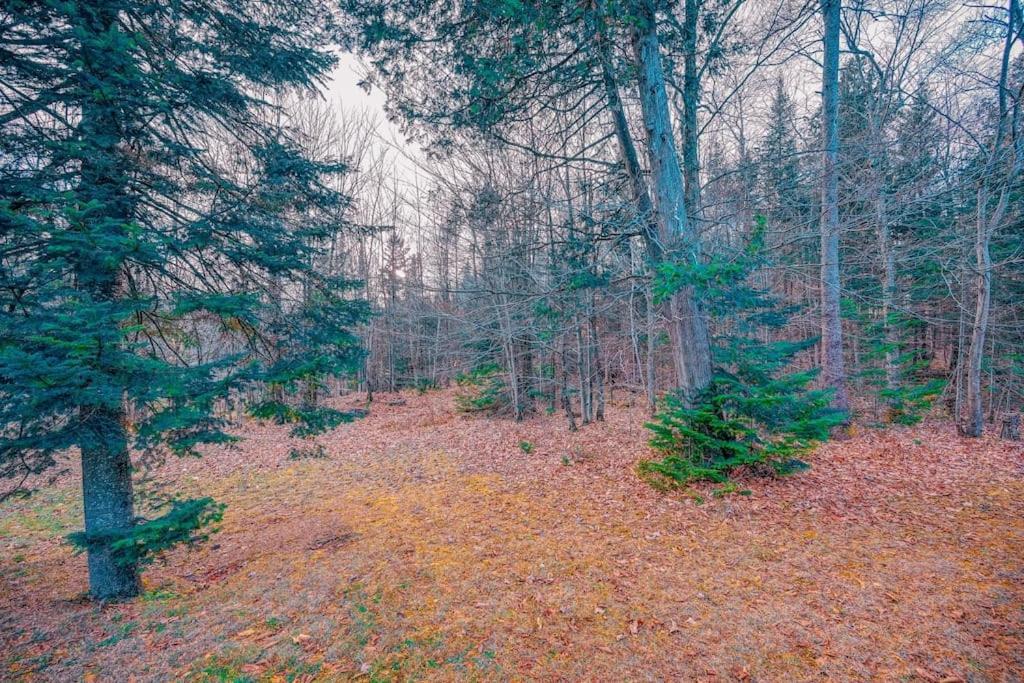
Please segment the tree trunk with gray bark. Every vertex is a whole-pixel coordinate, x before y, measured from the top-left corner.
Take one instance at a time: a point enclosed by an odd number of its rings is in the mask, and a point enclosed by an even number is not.
[[[642,115],[646,132],[646,143],[654,189],[654,206],[660,240],[693,265],[698,265],[700,260],[699,240],[691,231],[688,224],[684,182],[673,137],[658,36],[656,30],[656,10],[654,1],[642,0],[638,4],[638,21],[633,37]],[[712,371],[710,345],[706,319],[693,286],[680,288],[669,300],[670,331],[675,369],[680,387],[688,398],[692,398],[710,383]]]
[[[822,11],[825,24],[822,94],[823,163],[821,189],[820,239],[821,243],[820,266],[821,334],[824,385],[833,390],[833,406],[844,411],[849,410],[843,350],[843,336],[840,303],[841,289],[839,263],[838,168],[839,136],[838,127],[840,0],[822,0]]]

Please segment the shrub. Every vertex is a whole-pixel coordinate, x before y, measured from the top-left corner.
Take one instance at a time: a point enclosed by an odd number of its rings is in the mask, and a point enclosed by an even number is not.
[[[809,388],[818,371],[786,372],[793,358],[816,340],[764,342],[764,330],[783,327],[790,313],[765,290],[750,286],[750,274],[759,261],[764,222],[761,218],[747,248],[728,262],[718,261],[695,266],[684,262],[663,264],[654,288],[663,297],[683,286],[693,286],[700,292],[721,333],[714,341],[714,375],[709,385],[689,402],[679,394],[666,394],[653,420],[645,425],[653,434],[650,445],[664,457],[639,463],[638,474],[655,487],[664,490],[703,480],[725,484],[736,470],[743,468],[763,474],[786,474],[808,467],[798,457],[815,444],[828,438],[831,428],[844,422],[845,416],[829,407],[831,392]]]
[[[420,378],[416,380],[414,387],[416,391],[419,395],[423,395],[432,390],[435,390],[439,388],[437,381],[429,378]]]
[[[310,445],[290,449],[288,460],[315,459],[325,459],[328,457],[322,444],[310,444]]]
[[[660,490],[703,480],[726,483],[733,472],[745,467],[761,474],[786,474],[806,468],[799,456],[820,441],[827,440],[830,429],[843,421],[843,414],[829,408],[830,392],[808,389],[815,372],[792,373],[777,377],[748,367],[729,372],[720,368],[706,390],[689,406],[677,395],[666,395],[653,421],[646,425],[653,433],[650,445],[665,456],[661,460],[640,462],[638,469],[641,476]]]
[[[502,411],[510,407],[511,401],[504,378],[502,369],[497,365],[488,363],[480,366],[467,373],[462,373],[455,378],[459,389],[455,397],[456,407],[462,413],[493,413]]]

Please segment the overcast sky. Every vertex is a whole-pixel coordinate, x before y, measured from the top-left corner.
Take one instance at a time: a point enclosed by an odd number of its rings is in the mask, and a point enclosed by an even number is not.
[[[369,93],[357,84],[363,79],[366,70],[355,56],[345,53],[340,55],[338,65],[330,77],[324,96],[331,105],[343,110],[352,111],[366,110],[372,113],[378,122],[378,134],[382,144],[395,148],[398,153],[395,158],[396,170],[400,178],[408,179],[415,171],[416,162],[408,157],[418,158],[418,147],[407,143],[398,126],[388,121],[385,111],[386,98],[382,90],[375,87]]]

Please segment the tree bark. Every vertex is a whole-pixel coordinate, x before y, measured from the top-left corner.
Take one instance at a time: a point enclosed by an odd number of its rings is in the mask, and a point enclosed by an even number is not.
[[[79,408],[84,513],[90,592],[95,599],[122,599],[136,596],[139,592],[138,568],[134,562],[118,562],[110,546],[110,540],[131,530],[135,523],[130,458],[124,424],[125,413],[118,388],[124,383],[119,373],[116,345],[103,335],[96,339],[96,358],[94,370],[108,386],[86,386],[86,396]],[[122,103],[117,100],[117,73],[111,73],[107,57],[92,42],[85,42],[79,54],[90,90],[102,92],[95,83],[107,83],[113,92],[90,100],[82,109],[77,134],[89,152],[81,157],[82,205],[93,204],[85,213],[87,221],[102,231],[126,230],[133,212],[132,203],[126,191],[128,173],[120,148],[127,131],[119,114]],[[123,258],[117,239],[110,239],[107,253],[80,253],[75,268],[77,286],[92,302],[105,303],[116,300]],[[116,12],[99,1],[83,14],[91,24],[89,30],[94,35],[105,35],[116,29]]]
[[[593,300],[595,295],[591,294],[590,309],[588,315],[589,335],[592,360],[590,367],[592,382],[592,401],[594,409],[594,420],[599,421],[605,421],[604,370],[601,355],[600,338],[598,332],[597,317]]]
[[[640,0],[633,40],[638,76],[642,116],[646,133],[646,143],[654,186],[654,205],[660,240],[675,247],[691,265],[698,265],[700,258],[699,242],[688,226],[684,184],[672,131],[658,36],[656,30],[656,10],[654,0]],[[693,286],[680,288],[669,300],[670,329],[674,363],[679,384],[687,399],[691,399],[706,387],[711,379],[711,357],[707,323]]]
[[[821,336],[824,384],[833,390],[833,406],[844,411],[849,410],[843,351],[843,340],[840,304],[838,185],[838,157],[839,145],[838,122],[839,44],[841,0],[822,0],[822,11],[825,24],[822,94],[823,170],[822,174],[820,228],[821,250],[820,259],[821,317]]]
[[[568,355],[566,349],[566,343],[564,335],[561,340],[561,380],[560,387],[561,403],[567,419],[569,431],[574,433],[578,430],[572,405],[569,387],[568,374]]]
[[[884,356],[885,388],[889,391],[896,391],[900,385],[898,362],[898,340],[892,318],[895,311],[896,266],[892,232],[885,209],[885,200],[880,186],[876,198],[876,215],[880,254],[883,262],[882,287],[882,313]],[[890,398],[886,401],[891,408],[895,399]]]
[[[962,431],[967,436],[980,437],[984,429],[984,419],[983,398],[981,388],[981,377],[985,343],[990,312],[992,268],[990,249],[990,241],[992,230],[1001,219],[1005,207],[1006,192],[1000,197],[999,203],[991,217],[987,216],[985,208],[989,202],[987,188],[983,184],[978,193],[978,213],[974,244],[975,258],[975,307],[967,365],[967,389],[966,393],[967,415]]]
[[[683,161],[686,202],[691,229],[699,233],[697,225],[701,211],[701,203],[698,113],[700,98],[700,79],[697,64],[697,43],[698,21],[702,0],[685,0],[683,22],[684,77],[683,84],[683,118],[682,127]]]
[[[652,202],[618,90],[604,24],[603,5],[599,5],[595,35],[598,46],[604,88],[621,157],[638,211],[644,226],[644,240],[650,268],[664,259],[666,245],[679,240],[684,241],[684,251],[690,258],[699,259],[696,237],[688,234],[684,189],[673,139],[655,24],[655,7],[653,2],[642,0],[639,7],[646,18],[645,25],[634,32],[634,42],[637,66],[640,73],[641,102],[647,135],[647,146],[656,187],[656,201]],[[710,346],[705,319],[692,288],[685,288],[671,297],[667,309],[673,360],[678,385],[689,396],[693,396],[706,386],[711,376]],[[649,353],[648,392],[654,392],[653,355]]]
[[[82,447],[82,470],[85,529],[88,539],[102,539],[130,531],[135,524],[130,460],[120,411],[96,407],[90,409],[90,415],[84,420],[83,431],[89,435],[89,445]],[[107,542],[95,541],[88,544],[87,560],[91,596],[99,600],[131,598],[139,594],[139,582],[137,567],[132,563],[118,563]]]
[[[644,242],[649,263],[658,263],[662,257],[662,250],[658,235],[649,189],[644,178],[637,151],[621,99],[613,68],[611,52],[606,33],[604,16],[597,16],[595,34],[602,71],[602,80],[607,104],[612,116],[612,122],[621,159],[643,228]]]
[[[1010,180],[1019,168],[1006,162],[1004,146],[1010,117],[1007,101],[1007,87],[1010,65],[1010,57],[1017,30],[1016,25],[1019,11],[1018,0],[1009,0],[1007,11],[1007,28],[1001,62],[997,96],[999,117],[994,142],[981,178],[977,196],[977,216],[974,241],[975,261],[975,308],[968,356],[966,401],[967,415],[961,431],[967,436],[981,437],[984,427],[984,412],[981,388],[981,375],[991,299],[992,264],[990,250],[991,235],[1001,226],[1007,208]],[[994,206],[990,207],[993,193],[989,185],[1001,165],[1009,165],[999,182],[1000,189]]]
[[[1020,414],[1014,414],[1005,416],[1002,423],[1000,435],[1001,438],[1013,441],[1021,441],[1021,418]]]
[[[649,283],[645,290],[646,338],[646,356],[645,360],[646,380],[646,394],[648,410],[652,416],[657,412],[656,343],[656,315],[652,289]]]
[[[582,424],[586,425],[591,422],[592,408],[589,391],[590,385],[589,369],[582,338],[582,328],[578,313],[574,316],[576,347],[578,386],[580,397],[581,416]]]

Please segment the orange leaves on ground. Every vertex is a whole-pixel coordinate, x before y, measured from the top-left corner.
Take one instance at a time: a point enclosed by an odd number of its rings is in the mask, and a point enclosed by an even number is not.
[[[435,392],[391,406],[377,401],[370,416],[321,438],[328,460],[288,461],[294,441],[276,426],[249,425],[241,451],[213,449],[202,460],[172,461],[157,475],[229,504],[221,533],[197,549],[180,549],[147,573],[147,596],[134,604],[98,608],[76,598],[84,588],[84,564],[56,540],[75,519],[60,516],[77,505],[74,480],[66,481],[39,511],[21,500],[0,508],[5,540],[0,637],[6,675],[54,679],[119,676],[129,662],[138,679],[377,680],[620,680],[641,678],[688,680],[923,680],[992,679],[1024,671],[1021,607],[1024,590],[1024,454],[1010,443],[960,440],[951,426],[939,423],[882,433],[869,430],[819,449],[809,472],[786,479],[745,481],[753,496],[715,499],[709,487],[683,495],[662,496],[635,478],[632,465],[646,454],[643,409],[610,406],[609,421],[569,434],[558,417],[535,417],[521,424],[456,416],[448,393]],[[59,520],[45,527],[29,520]]]

